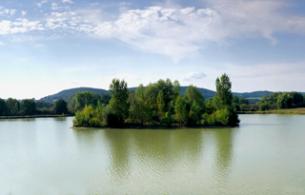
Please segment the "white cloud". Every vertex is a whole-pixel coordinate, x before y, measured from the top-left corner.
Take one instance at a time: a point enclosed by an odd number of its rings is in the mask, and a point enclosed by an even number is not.
[[[39,2],[39,7],[49,2],[52,11],[41,18],[40,21],[33,21],[31,28],[27,27],[28,30],[16,30],[16,26],[21,26],[25,24],[13,24],[17,21],[11,20],[1,20],[0,34],[6,34],[18,32],[27,32],[36,29],[41,29],[41,25],[46,30],[57,30],[61,32],[66,30],[74,32],[80,32],[99,39],[115,39],[125,43],[143,51],[164,55],[169,57],[177,61],[191,55],[196,55],[209,42],[221,43],[229,39],[237,39],[241,37],[262,37],[271,41],[271,43],[276,43],[277,39],[274,35],[277,32],[289,32],[305,34],[305,17],[294,15],[285,11],[289,4],[289,2],[282,0],[234,0],[230,1],[224,0],[208,0],[207,6],[203,8],[174,6],[172,5],[147,7],[142,9],[120,9],[120,12],[115,16],[105,19],[104,14],[104,10],[96,8],[83,8],[73,9],[68,6],[64,6],[60,3],[69,4],[74,2],[71,0],[64,0],[53,2],[43,0]],[[24,19],[26,24],[31,20]],[[14,10],[7,13],[13,14]],[[22,14],[24,18],[27,14]]]
[[[27,15],[27,11],[22,10],[21,13],[21,14],[23,17]]]
[[[38,21],[31,21],[27,19],[22,19],[20,18],[13,21],[7,20],[0,20],[0,35],[6,35],[11,34],[24,33],[32,31],[43,30],[43,28],[40,22]]]
[[[224,35],[220,32],[214,32],[213,29],[208,29],[208,27],[216,25],[219,21],[218,13],[210,9],[197,9],[190,7],[178,9],[172,8],[150,7],[143,10],[129,10],[121,14],[116,20],[103,22],[98,23],[93,30],[93,34],[101,38],[114,38],[120,40],[137,48],[153,53],[161,54],[169,56],[175,60],[178,60],[192,54],[196,53],[200,48],[203,41],[216,39],[216,37],[220,38]]]
[[[59,4],[55,2],[52,2],[51,5],[51,9],[54,10],[59,10],[60,8]]]
[[[65,28],[69,27],[69,21],[72,21],[72,19],[75,14],[76,13],[70,12],[52,12],[48,17],[46,20],[46,24],[45,24],[48,29],[52,29],[53,30],[57,28]]]
[[[207,77],[207,75],[203,72],[195,72],[191,73],[184,78],[184,81],[187,82],[192,82],[201,81]]]
[[[15,9],[10,9],[2,7],[0,7],[0,16],[14,16],[16,14],[17,10]]]
[[[51,30],[66,30],[74,32],[72,33],[79,32],[91,33],[90,29],[93,29],[94,23],[93,25],[93,20],[88,21],[87,17],[84,17],[83,12],[82,14],[72,11],[68,11],[60,12],[56,11],[49,14],[45,20],[45,28]]]
[[[39,7],[42,7],[43,5],[48,3],[48,0],[43,0],[39,1],[36,5]]]
[[[73,0],[62,0],[62,3],[69,4],[73,4],[74,3]]]
[[[102,39],[106,39],[111,38],[119,40],[147,52],[161,54],[170,57],[175,60],[179,60],[186,57],[197,53],[204,47],[207,42],[215,42],[220,43],[229,39],[233,39],[243,37],[253,37],[258,36],[270,40],[274,45],[277,41],[273,34],[276,32],[282,32],[305,33],[305,17],[286,14],[284,15],[282,10],[287,6],[284,1],[278,0],[268,0],[264,1],[258,0],[235,0],[234,3],[224,0],[216,0],[209,4],[209,8],[179,7],[168,8],[160,6],[149,7],[144,9],[137,9],[125,10],[112,20],[107,20],[96,18],[93,20],[86,20],[87,15],[81,16],[87,22],[87,26],[81,30]]]
[[[285,13],[285,9],[290,5],[288,1],[280,0],[235,0],[231,1],[223,0],[219,0],[215,1],[210,1],[210,7],[219,13],[222,19],[222,27],[226,34],[231,37],[246,36],[261,36],[271,40],[272,42],[277,41],[273,35],[276,32],[290,31],[291,32],[298,32],[305,33],[305,18]],[[291,0],[290,3],[294,3]]]

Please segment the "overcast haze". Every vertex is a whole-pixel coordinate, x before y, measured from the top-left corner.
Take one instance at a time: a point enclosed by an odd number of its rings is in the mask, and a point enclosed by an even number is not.
[[[305,1],[293,0],[194,0],[168,1],[134,1],[54,0],[25,1],[15,0],[0,0],[0,76],[1,80],[0,91],[0,97],[28,98],[33,97],[38,98],[55,93],[63,89],[82,86],[102,88],[108,88],[109,84],[113,78],[125,79],[131,87],[142,83],[146,84],[164,78],[179,80],[181,85],[193,84],[199,87],[214,89],[214,82],[217,76],[223,73],[228,73],[232,80],[234,91],[270,90],[275,91],[305,91]]]

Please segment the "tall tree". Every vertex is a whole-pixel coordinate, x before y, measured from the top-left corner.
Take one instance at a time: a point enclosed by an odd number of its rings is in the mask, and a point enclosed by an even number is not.
[[[224,73],[221,77],[216,79],[216,90],[217,88],[216,97],[217,102],[218,100],[219,107],[217,111],[216,110],[217,115],[213,115],[219,118],[223,118],[227,119],[221,121],[226,121],[221,123],[221,125],[225,125],[235,126],[239,124],[239,121],[237,113],[233,105],[233,95],[231,91],[231,89],[232,85],[229,77],[225,74]]]
[[[129,99],[130,108],[129,109],[129,117],[132,122],[139,123],[142,127],[144,124],[145,123],[150,123],[151,121],[151,113],[149,107],[146,102],[145,99],[145,87],[142,85],[140,85],[133,94],[130,94]]]
[[[202,95],[198,90],[197,88],[193,86],[189,86],[186,91],[185,93],[185,97],[189,105],[188,124],[191,126],[195,126],[200,124],[200,120],[204,111],[204,99]]]
[[[218,99],[221,106],[231,106],[232,104],[233,96],[231,90],[232,85],[230,80],[227,74],[223,74],[221,77],[216,79],[216,95]]]
[[[189,115],[189,106],[188,102],[185,97],[181,96],[178,96],[175,103],[175,118],[179,125],[180,126],[184,126],[188,123]]]
[[[129,94],[127,86],[127,83],[123,80],[113,79],[112,83],[110,86],[111,98],[107,107],[107,111],[108,111],[106,120],[109,126],[123,126],[126,118],[128,117],[129,105],[128,100]]]
[[[20,104],[20,110],[22,115],[35,115],[37,113],[36,104],[35,100],[33,99],[24,99],[26,100],[22,100]]]
[[[54,113],[57,114],[66,114],[68,113],[67,102],[62,99],[58,100],[57,100],[54,105]]]
[[[81,92],[83,93],[79,93],[73,96],[69,104],[70,111],[74,113],[81,110],[86,106],[90,106],[89,105],[93,106],[97,106],[99,101],[102,101],[100,96],[99,95],[88,92]]]
[[[10,98],[6,100],[7,110],[8,108],[8,114],[12,116],[15,116],[19,114],[20,110],[20,105],[19,101],[15,99]]]
[[[160,121],[164,119],[165,116],[167,111],[168,111],[168,106],[166,104],[165,96],[163,92],[164,91],[159,91],[157,98],[157,105],[158,113]]]
[[[0,116],[3,116],[8,114],[8,111],[7,106],[5,100],[1,99],[0,99]]]

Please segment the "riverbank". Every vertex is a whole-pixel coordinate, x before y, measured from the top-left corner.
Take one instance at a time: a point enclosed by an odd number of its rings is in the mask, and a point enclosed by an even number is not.
[[[39,118],[55,118],[66,117],[70,117],[74,115],[70,114],[64,114],[62,115],[38,115],[22,116],[0,116],[0,120],[7,119],[24,119]]]
[[[301,115],[305,115],[305,108],[292,108],[290,109],[279,109],[273,110],[257,111],[253,111],[241,112],[238,114],[292,114]]]

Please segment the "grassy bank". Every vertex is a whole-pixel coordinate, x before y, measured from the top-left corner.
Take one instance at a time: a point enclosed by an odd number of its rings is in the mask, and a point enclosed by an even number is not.
[[[22,116],[0,116],[0,120],[3,119],[23,119],[38,118],[54,118],[65,117],[74,116],[70,114],[65,114],[63,115],[38,115]]]
[[[242,112],[239,114],[294,114],[305,115],[305,108],[293,108],[289,109],[278,109],[274,110],[258,111],[254,111]]]

